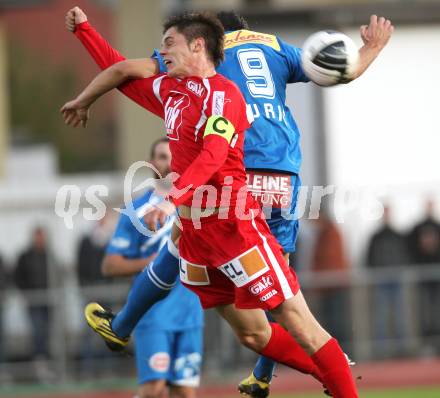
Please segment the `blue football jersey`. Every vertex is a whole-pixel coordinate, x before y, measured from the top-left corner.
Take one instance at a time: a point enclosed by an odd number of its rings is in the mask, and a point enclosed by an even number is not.
[[[198,297],[189,290],[184,287],[178,279],[175,286],[167,298],[155,304],[141,319],[136,328],[153,328],[157,330],[177,331],[195,327],[199,327],[203,325],[203,312]],[[170,218],[162,229],[150,237],[144,235],[137,230],[131,221],[129,216],[125,214],[121,214],[115,231],[106,251],[107,254],[118,254],[130,259],[139,258],[146,258],[159,251],[161,247],[165,244],[170,234],[172,225],[174,221],[174,217]],[[158,203],[162,200],[150,190],[133,202],[133,206],[141,223],[145,226],[143,218],[148,207]]]
[[[244,160],[246,169],[264,169],[299,174],[301,162],[300,139],[299,130],[286,103],[286,86],[290,83],[309,81],[301,68],[301,49],[295,47],[284,42],[276,36],[264,33],[242,30],[225,33],[225,60],[216,70],[237,84],[247,103],[248,112],[253,114],[254,121],[251,127],[246,131],[244,149]],[[166,68],[157,50],[154,55],[159,61],[161,72],[165,72]]]

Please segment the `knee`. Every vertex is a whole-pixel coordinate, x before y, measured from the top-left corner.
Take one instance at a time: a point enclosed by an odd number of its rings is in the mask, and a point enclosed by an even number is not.
[[[291,334],[306,351],[310,352],[316,344],[318,344],[315,337],[311,331],[308,331],[302,328],[295,328]]]
[[[165,382],[162,380],[156,380],[144,384],[139,387],[138,394],[138,398],[162,398],[163,395],[166,387]]]
[[[256,352],[260,352],[267,344],[270,338],[270,334],[267,330],[255,331],[245,330],[241,330],[237,332],[237,336],[241,344],[252,350]]]
[[[285,302],[273,311],[270,311],[275,318],[303,348],[307,353],[312,354],[325,344],[331,337],[321,326],[310,311],[301,293],[299,293],[295,298]]]
[[[331,337],[325,330],[319,327],[312,329],[308,329],[299,327],[290,333],[297,341],[307,353],[312,354],[319,350]]]

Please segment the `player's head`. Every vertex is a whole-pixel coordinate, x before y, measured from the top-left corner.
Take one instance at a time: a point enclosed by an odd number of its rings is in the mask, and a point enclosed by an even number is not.
[[[194,74],[194,70],[197,70],[199,66],[204,59],[216,66],[218,66],[224,57],[223,44],[224,46],[224,30],[222,25],[215,15],[204,12],[199,13],[186,13],[176,16],[170,17],[163,25],[163,35],[161,47],[161,53],[170,76],[186,77]]]
[[[430,197],[428,197],[425,202],[425,208],[426,216],[429,218],[433,218],[435,211],[435,205],[434,200]]]
[[[244,29],[249,29],[248,23],[243,16],[234,11],[222,11],[217,13],[217,17],[220,21],[223,26],[225,31],[232,31]]]
[[[383,205],[383,220],[384,224],[389,225],[391,220],[391,208],[389,204],[385,203]]]
[[[152,145],[150,151],[150,159],[151,163],[155,166],[161,175],[162,176],[154,176],[157,178],[164,177],[171,172],[171,153],[169,147],[169,140],[166,136],[155,141]]]
[[[41,250],[45,249],[46,245],[46,233],[42,226],[37,226],[33,229],[32,234],[32,245],[35,249],[40,250]]]

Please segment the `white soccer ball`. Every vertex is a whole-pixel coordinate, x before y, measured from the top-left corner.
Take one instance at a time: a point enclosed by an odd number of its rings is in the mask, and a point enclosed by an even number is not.
[[[347,82],[353,79],[359,60],[359,53],[356,45],[349,37],[342,33],[333,31],[320,31],[311,35],[305,42],[302,49],[302,66],[305,73],[312,81],[321,86],[332,86],[341,83]]]

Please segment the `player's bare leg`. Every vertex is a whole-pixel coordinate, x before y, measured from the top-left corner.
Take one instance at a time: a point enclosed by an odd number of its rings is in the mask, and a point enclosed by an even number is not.
[[[240,342],[247,347],[254,351],[259,352],[266,346],[270,339],[271,333],[271,329],[264,311],[260,309],[245,309],[247,310],[237,309],[233,304],[216,307],[217,312],[229,323]]]
[[[270,386],[276,366],[276,362],[269,358],[260,355],[252,371],[249,376],[239,382],[238,386],[238,390],[241,394],[246,395],[252,398],[265,398],[269,396],[270,392]],[[284,253],[283,257],[288,265],[289,263],[289,253]]]
[[[215,307],[217,311],[230,325],[241,343],[250,349],[258,353],[265,355],[265,351],[273,337],[274,333],[277,334],[277,339],[283,341],[283,355],[279,355],[281,352],[269,357],[274,360],[306,374],[310,374],[320,380],[319,372],[310,357],[298,343],[278,324],[269,322],[264,311],[260,309],[238,309],[233,304]]]
[[[216,308],[219,313],[231,326],[241,343],[254,351],[259,352],[266,346],[269,341],[271,333],[271,329],[264,311],[259,309],[251,310],[240,310],[231,305],[221,306]],[[264,398],[268,396],[270,391],[269,383],[263,381],[257,380],[252,372],[250,376],[240,382],[238,389],[241,394],[254,398]]]
[[[288,366],[313,376],[328,387],[335,397],[357,397],[354,384],[345,356],[337,343],[320,325],[310,311],[301,292],[299,291],[294,297],[287,300],[271,312],[279,324],[269,324],[263,310],[239,310],[233,305],[217,307],[218,312],[228,321],[242,344],[259,353]],[[341,379],[345,379],[345,386],[340,382]],[[339,390],[339,382],[342,386]]]
[[[169,398],[195,398],[196,396],[196,390],[194,387],[180,386],[171,386],[169,392]]]
[[[171,385],[169,388],[167,385],[166,380],[161,379],[159,380],[153,380],[149,382],[143,384],[139,386],[137,398],[196,398],[196,389],[193,387],[181,386],[177,386]]]
[[[346,356],[341,349],[337,341],[328,334],[321,326],[310,311],[306,302],[300,290],[299,290],[295,296],[285,301],[277,307],[270,311],[274,317],[304,349],[311,357],[313,361],[319,369],[320,379],[334,397],[358,397],[354,381],[349,368],[349,362]]]
[[[298,342],[304,349],[307,352],[311,355],[320,349],[331,337],[321,326],[311,312],[300,290],[295,296],[287,300],[281,304],[275,309],[270,312],[273,316]]]
[[[136,398],[164,398],[168,396],[167,392],[167,388],[166,381],[162,379],[158,380],[153,380],[143,384],[139,386],[138,390],[138,394]]]

